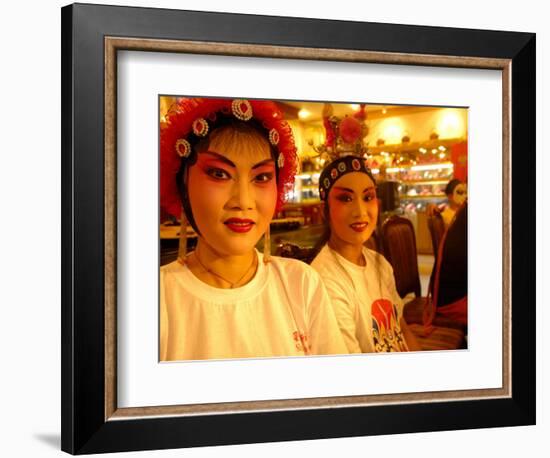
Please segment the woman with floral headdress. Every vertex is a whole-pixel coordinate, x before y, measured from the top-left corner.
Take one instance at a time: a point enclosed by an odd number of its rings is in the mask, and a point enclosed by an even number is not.
[[[350,353],[407,351],[420,349],[413,335],[408,329],[402,313],[403,303],[396,289],[392,267],[380,254],[365,247],[365,243],[375,230],[379,209],[374,178],[364,159],[358,156],[348,155],[334,160],[323,169],[319,182],[320,196],[325,205],[324,210],[326,230],[318,245],[319,252],[311,264],[320,274],[329,293],[341,332]]]
[[[301,261],[269,256],[269,226],[276,210],[281,207],[285,194],[293,185],[297,158],[292,131],[274,102],[253,100],[193,98],[180,100],[166,116],[166,123],[161,130],[161,206],[167,212],[182,219],[179,259],[160,268],[160,360],[176,360],[287,356],[346,353],[326,291],[317,273]],[[197,248],[190,254],[186,253],[185,226],[188,221],[198,235]],[[264,253],[259,253],[254,247],[264,235]]]

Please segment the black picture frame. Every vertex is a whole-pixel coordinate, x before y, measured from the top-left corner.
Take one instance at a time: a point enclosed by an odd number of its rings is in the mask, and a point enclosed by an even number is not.
[[[79,4],[62,7],[62,412],[62,451],[78,454],[248,443],[526,425],[535,424],[535,201],[536,186],[535,175],[535,34],[527,33],[277,17]],[[511,277],[511,395],[504,398],[255,412],[142,418],[107,418],[105,407],[106,346],[105,303],[105,214],[104,100],[105,88],[105,40],[108,36],[119,37],[260,45],[432,56],[507,60],[510,65],[510,89],[511,195],[507,196],[511,207],[510,263]]]

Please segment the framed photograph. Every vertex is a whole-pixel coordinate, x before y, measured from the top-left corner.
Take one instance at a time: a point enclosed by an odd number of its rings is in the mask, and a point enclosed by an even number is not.
[[[62,10],[62,450],[78,454],[535,424],[535,34],[525,33],[76,4]]]

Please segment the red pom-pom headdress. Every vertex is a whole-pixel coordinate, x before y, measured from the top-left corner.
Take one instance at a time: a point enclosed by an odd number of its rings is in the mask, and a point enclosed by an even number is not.
[[[297,155],[292,131],[276,104],[270,101],[238,99],[192,98],[179,100],[169,111],[160,132],[160,200],[162,209],[179,219],[182,211],[182,206],[176,177],[183,161],[189,160],[192,154],[193,144],[209,135],[220,123],[221,118],[232,119],[245,122],[255,120],[261,126],[269,143],[276,154],[277,179],[278,193],[277,210],[281,210],[286,194],[292,189],[297,171]]]

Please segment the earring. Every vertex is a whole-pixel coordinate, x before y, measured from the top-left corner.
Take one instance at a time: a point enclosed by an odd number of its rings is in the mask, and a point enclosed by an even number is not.
[[[178,252],[178,262],[184,266],[186,262],[187,248],[187,220],[184,211],[182,211],[180,229],[179,243]]]
[[[264,235],[264,242],[263,259],[264,263],[268,263],[270,262],[271,252],[270,231],[270,226],[268,226],[266,231]]]

